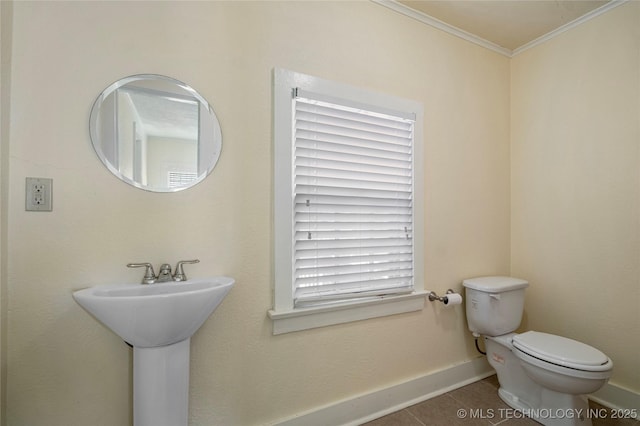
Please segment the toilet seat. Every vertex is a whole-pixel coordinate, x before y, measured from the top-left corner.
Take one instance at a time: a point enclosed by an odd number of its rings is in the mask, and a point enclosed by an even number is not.
[[[558,367],[587,372],[604,372],[612,369],[612,361],[603,353],[597,349],[583,343],[564,337],[546,333],[529,331],[521,334],[514,335],[512,343],[517,350],[515,355],[520,358],[533,358],[538,360]],[[525,357],[519,356],[518,352],[529,356]]]

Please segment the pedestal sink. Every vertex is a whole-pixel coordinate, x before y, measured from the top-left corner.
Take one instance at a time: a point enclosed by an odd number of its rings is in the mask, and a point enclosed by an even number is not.
[[[135,284],[96,286],[74,292],[73,296],[82,307],[133,347],[134,353],[134,426],[188,426],[189,361],[190,339],[222,301],[234,284],[234,279],[227,277],[214,277],[207,279],[201,279],[145,285]]]

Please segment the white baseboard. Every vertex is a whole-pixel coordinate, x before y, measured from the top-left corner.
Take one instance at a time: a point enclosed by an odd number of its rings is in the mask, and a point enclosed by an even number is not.
[[[593,394],[589,395],[589,398],[598,403],[604,406],[618,410],[622,413],[636,413],[635,418],[640,419],[640,394],[616,385],[614,384],[608,383],[602,388]]]
[[[427,374],[399,384],[344,400],[290,417],[270,424],[277,426],[324,426],[328,424],[346,426],[356,426],[443,394],[487,377],[495,373],[488,363],[485,357],[479,357],[472,360],[441,370]],[[597,392],[589,396],[589,398],[607,407],[633,413],[640,413],[640,394],[613,384],[609,383]]]
[[[490,376],[495,373],[484,357],[479,357],[472,360],[395,385],[318,408],[272,424],[279,426],[324,426],[328,424],[346,426],[356,426],[402,409]]]

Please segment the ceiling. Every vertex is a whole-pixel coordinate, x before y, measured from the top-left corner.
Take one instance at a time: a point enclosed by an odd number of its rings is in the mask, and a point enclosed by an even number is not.
[[[455,0],[398,0],[398,3],[483,39],[508,50],[512,51],[571,22],[608,3],[608,0]]]
[[[181,95],[164,94],[145,90],[136,90],[135,86],[130,85],[119,90],[127,94],[139,118],[139,124],[142,128],[141,130],[148,136],[152,136],[181,139],[196,142],[198,141],[199,119],[199,106],[197,100]]]

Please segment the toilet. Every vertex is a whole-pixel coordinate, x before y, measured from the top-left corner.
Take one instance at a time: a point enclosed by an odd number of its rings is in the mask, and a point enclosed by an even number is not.
[[[529,286],[527,281],[511,277],[492,276],[464,280],[468,328],[476,338],[483,336],[488,362],[496,370],[500,387],[498,396],[518,414],[523,414],[546,426],[592,426],[586,395],[600,389],[611,377],[613,364],[610,358],[596,348],[568,338],[532,330],[519,334],[514,332],[520,325],[523,313],[525,289]]]

